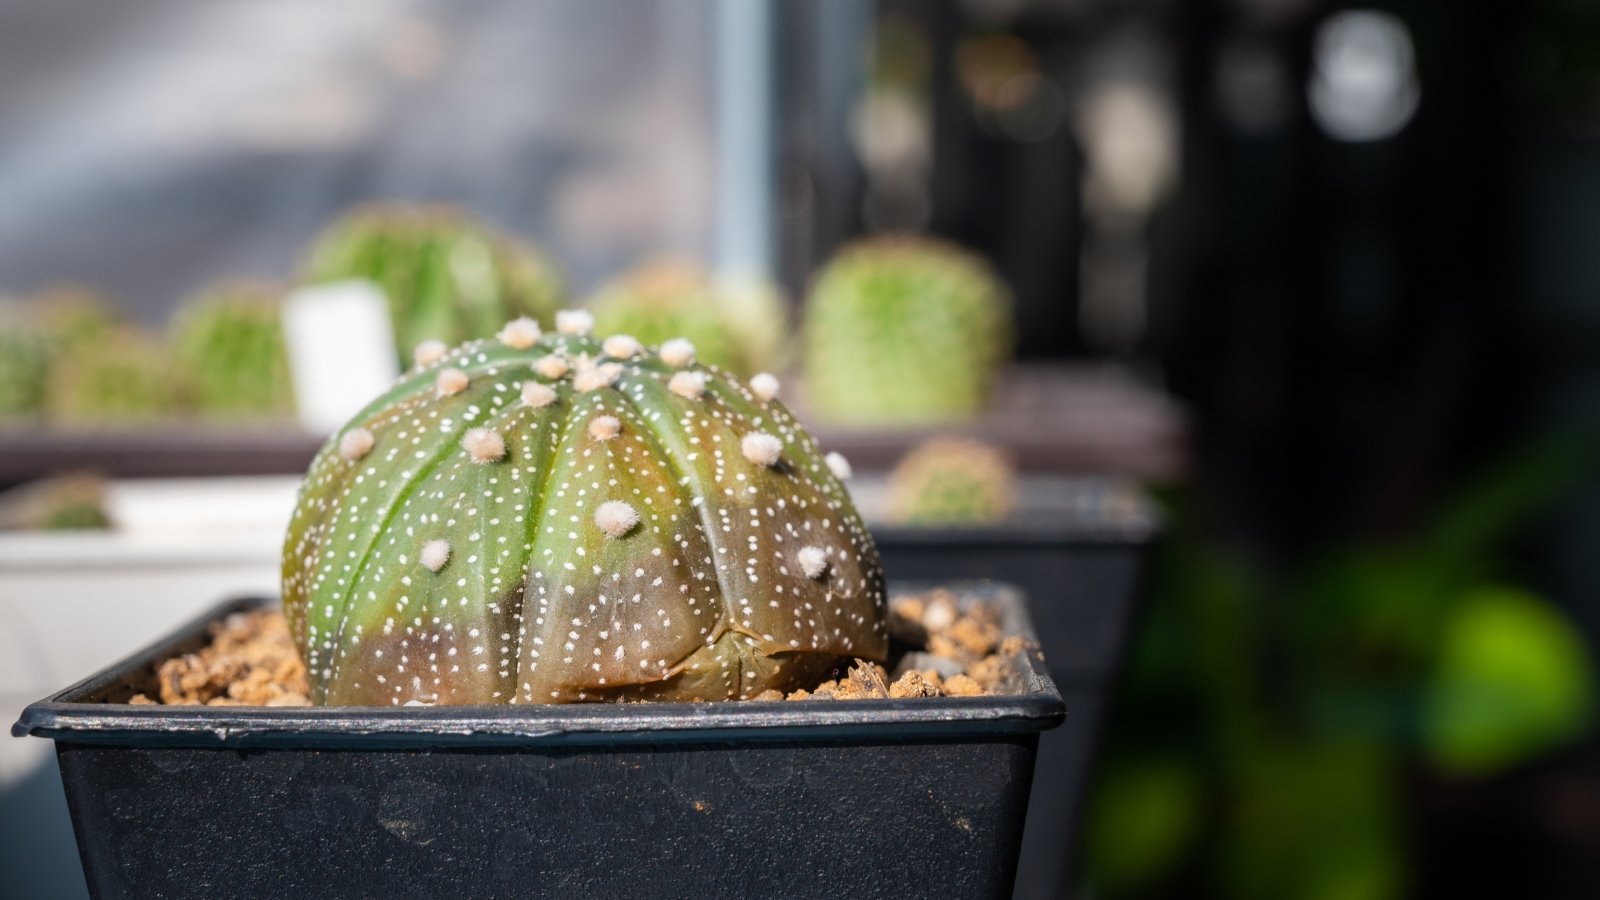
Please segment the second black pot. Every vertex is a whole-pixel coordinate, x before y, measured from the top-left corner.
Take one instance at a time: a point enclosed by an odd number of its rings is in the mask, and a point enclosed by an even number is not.
[[[886,569],[894,578],[934,581],[1000,579],[1020,586],[1031,599],[1030,611],[1050,675],[1065,700],[1066,719],[1062,727],[1042,736],[1015,892],[1017,900],[1050,900],[1071,895],[1078,825],[1106,705],[1114,687],[1136,613],[1140,582],[1150,545],[1159,536],[1160,518],[1149,498],[1125,481],[1105,478],[1023,476],[1019,481],[1019,510],[1010,520],[992,525],[944,528],[873,525],[873,533]],[[879,499],[869,491],[868,504]]]

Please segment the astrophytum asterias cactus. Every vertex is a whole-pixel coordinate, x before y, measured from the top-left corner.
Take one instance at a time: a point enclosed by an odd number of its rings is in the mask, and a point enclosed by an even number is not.
[[[887,651],[883,574],[876,550],[840,481],[843,459],[823,453],[776,399],[778,382],[769,375],[748,386],[695,361],[692,344],[673,340],[655,351],[626,336],[590,337],[587,313],[561,313],[556,334],[543,334],[531,319],[512,322],[495,338],[448,350],[433,342],[418,347],[416,367],[330,439],[310,468],[286,539],[283,573],[284,604],[309,670],[314,702],[331,704],[534,703],[630,699],[739,699],[820,679],[843,657],[882,659]]]

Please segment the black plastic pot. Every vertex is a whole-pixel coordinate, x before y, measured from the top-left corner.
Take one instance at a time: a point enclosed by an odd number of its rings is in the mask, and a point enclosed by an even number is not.
[[[1019,900],[1046,900],[1070,895],[1079,818],[1105,706],[1116,680],[1137,606],[1138,590],[1149,544],[1159,535],[1159,518],[1148,499],[1122,481],[1092,478],[1051,479],[1023,478],[1020,511],[1011,521],[991,526],[939,529],[874,526],[873,530],[886,570],[895,577],[927,581],[999,579],[1018,585],[1032,600],[1030,610],[1050,675],[1065,700],[1066,722],[1041,740],[1015,894]]]
[[[25,710],[12,732],[54,739],[90,892],[99,897],[336,896],[433,897],[522,897],[1009,896],[1012,887],[1039,733],[1063,720],[1062,698],[1033,658],[1022,659],[1004,696],[897,700],[414,708],[242,708],[129,706],[122,701],[153,686],[152,664],[205,644],[208,622],[266,601],[228,602],[156,645]],[[1032,635],[1022,600],[1013,589],[988,586],[1009,634]]]

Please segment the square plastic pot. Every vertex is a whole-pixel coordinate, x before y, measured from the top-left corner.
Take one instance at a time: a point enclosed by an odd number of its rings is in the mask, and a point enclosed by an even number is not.
[[[1124,483],[1104,479],[1024,477],[1018,516],[997,525],[951,528],[872,527],[885,567],[894,577],[928,581],[999,579],[1018,585],[1031,599],[1030,611],[1050,675],[1065,699],[1065,724],[1042,737],[1015,893],[1018,900],[1050,900],[1071,895],[1078,824],[1106,706],[1120,671],[1128,635],[1136,614],[1139,586],[1150,545],[1159,535],[1159,518],[1150,501]]]
[[[229,602],[147,649],[24,710],[12,733],[54,739],[89,889],[96,897],[335,896],[739,896],[1010,896],[1040,732],[1061,723],[1065,709],[1052,681],[1032,657],[1022,659],[1001,696],[893,700],[620,704],[535,707],[283,708],[125,706],[134,692],[153,690],[153,664],[206,643],[209,622],[267,601]],[[1000,606],[1007,633],[1033,636],[1020,593],[992,584],[982,589]]]

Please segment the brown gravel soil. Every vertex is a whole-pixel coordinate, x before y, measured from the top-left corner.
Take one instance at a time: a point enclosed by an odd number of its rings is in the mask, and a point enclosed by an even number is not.
[[[236,613],[211,626],[212,642],[200,651],[167,660],[158,666],[159,700],[139,693],[129,701],[134,704],[237,706],[310,706],[309,693],[305,670],[280,609],[265,609],[247,613]]]
[[[1036,643],[1003,635],[995,608],[980,602],[967,602],[950,590],[936,589],[924,593],[897,597],[891,603],[890,628],[895,644],[891,667],[859,659],[816,687],[784,694],[773,689],[753,698],[759,701],[890,699],[951,696],[982,696],[1006,691],[1024,655],[1039,655]],[[159,698],[137,693],[129,702],[135,704],[238,706],[310,706],[306,673],[280,609],[265,609],[232,615],[211,627],[212,642],[197,652],[166,660],[158,668]]]

